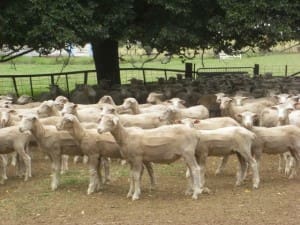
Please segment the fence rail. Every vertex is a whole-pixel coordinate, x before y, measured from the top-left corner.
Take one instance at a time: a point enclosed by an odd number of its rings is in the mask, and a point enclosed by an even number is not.
[[[26,75],[0,75],[0,94],[14,93],[18,96],[24,94],[29,94],[32,96],[38,96],[40,93],[49,91],[49,85],[57,85],[69,94],[75,88],[76,84],[86,84],[93,85],[97,84],[96,70],[83,70],[81,71],[75,71],[59,73]],[[200,68],[196,69],[195,66],[191,71],[176,69],[146,68],[120,68],[121,82],[123,84],[127,84],[131,78],[143,80],[145,84],[157,81],[158,78],[163,78],[167,80],[171,77],[175,77],[179,74],[187,76],[187,73],[191,73],[193,78],[197,78],[200,76],[211,76],[228,74],[233,75],[242,75],[249,74],[247,75],[259,74],[259,67],[257,64],[253,67],[218,67]],[[299,74],[300,72],[292,74],[295,76]]]

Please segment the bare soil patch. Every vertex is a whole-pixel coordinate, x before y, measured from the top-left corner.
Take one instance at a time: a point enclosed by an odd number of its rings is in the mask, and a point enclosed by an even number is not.
[[[278,156],[264,156],[261,165],[261,187],[257,190],[252,190],[250,175],[245,184],[239,188],[234,186],[237,163],[234,155],[230,159],[224,174],[214,177],[214,171],[220,159],[214,158],[209,159],[207,174],[207,185],[214,192],[209,195],[203,195],[196,201],[183,194],[186,187],[185,168],[181,161],[171,165],[155,165],[155,172],[158,182],[156,190],[150,192],[148,175],[144,173],[141,199],[134,202],[125,197],[129,188],[128,177],[128,167],[120,166],[117,162],[112,162],[112,182],[100,192],[89,196],[86,195],[88,180],[88,171],[86,166],[81,164],[75,166],[70,160],[70,171],[66,174],[61,176],[61,183],[58,191],[54,192],[50,191],[50,163],[41,153],[34,153],[33,164],[33,178],[26,183],[14,176],[14,168],[9,169],[9,179],[5,184],[0,186],[0,224],[6,225],[65,224],[75,225],[80,224],[93,225],[118,224],[122,225],[129,224],[222,224],[226,225],[251,224],[300,224],[300,180],[299,176],[294,180],[289,180],[277,172]]]

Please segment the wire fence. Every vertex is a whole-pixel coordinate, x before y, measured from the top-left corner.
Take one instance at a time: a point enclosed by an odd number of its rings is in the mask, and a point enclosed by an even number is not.
[[[68,94],[75,89],[76,84],[86,84],[93,85],[97,84],[97,76],[95,70],[85,70],[83,71],[76,71],[60,73],[26,75],[0,75],[0,94],[3,95],[10,93],[14,93],[18,96],[25,94],[35,97],[39,95],[43,92],[49,92],[49,85],[57,85]],[[293,74],[300,71],[300,67],[274,66],[270,67],[266,66],[260,67],[256,64],[252,67],[222,67],[200,68],[195,69],[195,64],[191,71],[184,70],[151,68],[120,68],[121,84],[128,84],[132,78],[143,80],[144,84],[155,82],[160,78],[167,80],[171,77],[177,78],[179,74],[183,77],[189,72],[191,76],[189,77],[196,79],[202,76],[231,75],[239,76],[240,75],[244,76],[245,75],[251,76],[254,74],[263,74],[271,71],[275,75],[286,76],[289,74]]]

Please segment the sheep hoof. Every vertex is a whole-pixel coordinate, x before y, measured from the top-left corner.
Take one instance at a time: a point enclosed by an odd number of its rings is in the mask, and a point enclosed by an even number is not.
[[[198,198],[198,194],[194,193],[192,196],[193,201],[194,200],[197,200]]]
[[[132,197],[132,193],[130,191],[127,195],[127,198],[131,198]]]
[[[139,196],[137,195],[133,195],[132,197],[132,201],[138,200],[139,198]]]
[[[9,178],[7,176],[3,176],[3,179],[6,180]]]
[[[202,187],[201,193],[204,194],[210,194],[211,192],[211,190],[209,188],[205,187],[203,189]]]
[[[220,170],[216,170],[215,172],[215,176],[217,176],[221,174],[221,171]]]
[[[185,195],[192,195],[193,193],[192,189],[190,188],[189,188],[185,191]]]

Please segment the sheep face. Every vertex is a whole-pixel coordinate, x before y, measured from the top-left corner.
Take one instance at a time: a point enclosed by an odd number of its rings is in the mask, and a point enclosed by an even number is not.
[[[278,99],[278,103],[281,104],[285,103],[290,96],[291,98],[291,95],[287,94],[281,94],[274,96]]]
[[[55,102],[54,100],[55,106],[58,110],[62,110],[64,106],[64,103],[65,105],[68,101],[69,102],[67,98],[63,96],[58,96],[57,98],[56,96]]]
[[[232,99],[228,97],[222,97],[221,100],[220,104],[220,108],[221,110],[228,109],[230,104],[232,101]]]
[[[116,114],[116,112],[115,108],[111,105],[105,105],[99,109],[102,110],[101,115],[110,114]]]
[[[33,129],[34,123],[37,119],[37,117],[35,116],[31,116],[31,115],[29,116],[22,116],[22,119],[19,126],[19,131],[22,132],[29,131]]]
[[[97,128],[97,132],[101,134],[105,132],[109,132],[114,130],[119,122],[119,118],[117,116],[110,114],[105,114],[107,115],[103,115],[99,122],[99,124]]]
[[[0,128],[2,128],[6,127],[10,119],[11,113],[15,113],[17,111],[13,110],[8,110],[10,111],[4,111],[0,112]]]
[[[247,111],[242,113],[241,113],[236,116],[240,118],[241,118],[241,124],[245,127],[249,129],[251,129],[253,126],[254,121],[258,119],[258,115],[257,114],[252,112]]]
[[[247,97],[240,96],[237,96],[233,97],[233,99],[235,103],[236,106],[242,106],[243,105],[243,101],[249,98]]]
[[[289,104],[282,104],[274,106],[272,108],[277,110],[278,121],[281,123],[285,121],[288,117],[289,113],[293,111],[295,109]]]
[[[65,104],[64,105],[64,106],[61,112],[62,115],[69,114],[74,114],[72,115],[76,114],[77,104],[71,103],[67,103]]]
[[[106,95],[101,98],[100,99],[98,102],[98,104],[106,103],[109,104],[114,105],[115,104],[111,96]]]
[[[42,117],[46,117],[49,116],[50,113],[53,109],[54,105],[54,101],[50,100],[48,101],[46,101],[41,104],[37,110],[37,113],[40,118]]]
[[[183,100],[179,98],[173,98],[167,101],[176,107],[181,108],[186,102]]]
[[[224,96],[225,98],[225,93],[218,93],[214,95],[217,97],[216,100],[217,103],[221,103],[221,100]]]
[[[163,96],[163,94],[155,93],[153,92],[149,94],[147,98],[147,102],[151,104],[155,104],[160,101],[161,101],[161,99]]]
[[[133,98],[126,98],[124,101],[123,106],[122,104],[122,108],[126,110],[126,109],[130,109],[131,107],[136,105],[138,104],[136,100]]]
[[[56,126],[57,130],[71,130],[73,127],[73,123],[75,116],[71,114],[65,114],[62,119]]]

